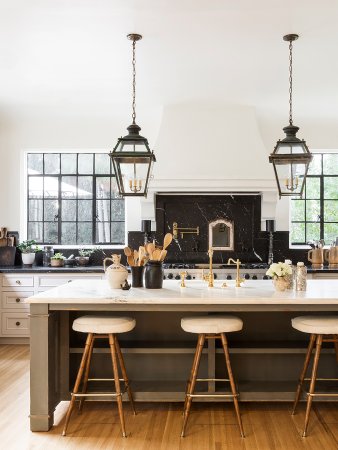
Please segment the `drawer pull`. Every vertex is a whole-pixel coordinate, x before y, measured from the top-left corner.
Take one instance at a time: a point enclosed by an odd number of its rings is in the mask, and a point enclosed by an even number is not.
[[[22,300],[20,298],[16,298],[16,302],[18,303]]]
[[[16,284],[20,285],[21,283],[21,281],[20,280],[16,280]]]
[[[20,326],[21,324],[18,320],[16,323],[16,326]]]
[[[68,284],[69,283],[73,280],[68,280]]]

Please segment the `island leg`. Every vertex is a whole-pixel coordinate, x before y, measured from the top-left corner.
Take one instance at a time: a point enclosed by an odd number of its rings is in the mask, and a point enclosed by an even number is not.
[[[58,336],[58,332],[55,320],[55,316],[49,312],[48,304],[31,304],[30,307],[30,427],[31,431],[47,431],[53,426],[54,420],[54,410],[58,401],[57,397],[55,361],[57,356],[56,351]]]

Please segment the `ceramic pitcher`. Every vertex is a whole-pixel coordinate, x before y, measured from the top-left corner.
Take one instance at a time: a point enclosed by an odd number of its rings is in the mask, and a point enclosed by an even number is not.
[[[308,259],[312,264],[313,267],[322,267],[324,260],[324,253],[322,248],[315,248],[317,249],[312,249],[308,251]]]
[[[327,261],[328,262],[330,267],[338,267],[338,246],[332,246],[331,248],[324,251],[324,255],[325,261]]]
[[[124,266],[120,264],[121,255],[113,254],[111,258],[105,258],[103,262],[104,266],[105,273],[109,284],[112,289],[120,289],[123,284],[128,277],[128,271]],[[107,261],[112,261],[110,262],[114,263],[107,267]]]

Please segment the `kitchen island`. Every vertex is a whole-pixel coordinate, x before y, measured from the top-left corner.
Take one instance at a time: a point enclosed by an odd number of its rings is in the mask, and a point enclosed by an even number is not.
[[[215,282],[215,288],[208,288],[202,281],[187,281],[187,288],[181,288],[178,281],[165,281],[163,290],[132,289],[128,291],[111,290],[105,280],[78,280],[38,294],[25,300],[30,304],[31,332],[31,404],[30,419],[32,431],[48,431],[53,424],[54,409],[61,400],[68,400],[83,349],[85,336],[71,331],[71,322],[80,315],[96,313],[105,314],[129,315],[136,318],[136,329],[120,336],[120,344],[124,354],[136,401],[184,401],[185,380],[188,376],[196,343],[196,335],[181,331],[180,318],[192,314],[212,314],[232,311],[243,319],[244,325],[242,332],[230,334],[229,340],[233,363],[242,401],[292,401],[307,343],[307,336],[292,329],[291,318],[301,314],[323,313],[330,314],[338,311],[338,280],[309,280],[307,292],[275,292],[271,281],[248,281],[240,288],[236,288],[230,282],[228,287],[222,289],[222,281]],[[215,375],[220,378],[224,369],[224,361],[213,340],[210,340],[201,362],[200,375],[211,378]],[[94,351],[92,376],[101,378],[110,375],[111,366],[106,347],[99,347]],[[320,364],[322,373],[333,378],[338,376],[333,350],[329,347],[324,349]],[[219,392],[219,383],[209,382],[207,388],[209,393]]]

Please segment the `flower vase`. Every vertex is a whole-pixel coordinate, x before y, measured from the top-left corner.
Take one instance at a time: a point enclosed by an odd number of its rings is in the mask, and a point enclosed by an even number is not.
[[[275,277],[273,281],[275,288],[275,290],[281,292],[286,290],[289,286],[289,280],[284,277]]]

